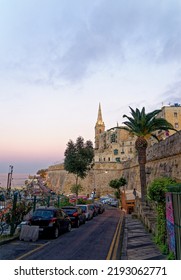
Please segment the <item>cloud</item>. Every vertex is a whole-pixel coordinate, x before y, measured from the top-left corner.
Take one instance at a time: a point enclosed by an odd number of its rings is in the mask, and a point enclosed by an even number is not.
[[[181,80],[179,80],[177,81],[171,85],[168,86],[168,88],[161,96],[163,100],[164,106],[165,104],[168,105],[174,104],[176,103],[181,104],[181,95],[180,91],[181,87]]]
[[[1,74],[5,68],[12,76],[16,75],[30,83],[35,83],[41,85],[44,83],[51,86],[59,86],[65,81],[72,83],[79,81],[105,68],[114,71],[115,67],[118,69],[129,61],[136,61],[140,63],[163,64],[167,64],[174,61],[179,64],[181,57],[181,31],[180,27],[181,23],[181,19],[180,15],[181,9],[180,1],[176,0],[171,1],[167,0],[158,2],[157,0],[148,0],[144,2],[140,0],[116,0],[112,2],[108,0],[86,2],[77,0],[75,5],[75,1],[53,1],[50,6],[48,1],[40,2],[37,6],[30,2],[19,6],[14,12],[9,24],[6,22],[9,31],[6,35],[6,42],[9,46],[4,45],[4,49],[6,54],[2,65]]]

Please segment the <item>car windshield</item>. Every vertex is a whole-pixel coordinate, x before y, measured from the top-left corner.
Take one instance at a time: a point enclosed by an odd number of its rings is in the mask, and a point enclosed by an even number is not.
[[[37,217],[38,215],[38,217],[47,218],[53,218],[54,216],[54,215],[53,211],[47,210],[36,210],[33,215],[33,217]]]

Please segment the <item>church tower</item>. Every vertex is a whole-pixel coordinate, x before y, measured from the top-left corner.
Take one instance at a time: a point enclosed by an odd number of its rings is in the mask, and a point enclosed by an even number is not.
[[[100,134],[104,132],[105,130],[105,125],[102,118],[101,106],[99,102],[99,104],[98,114],[97,121],[95,127],[95,149],[99,149],[99,142]]]

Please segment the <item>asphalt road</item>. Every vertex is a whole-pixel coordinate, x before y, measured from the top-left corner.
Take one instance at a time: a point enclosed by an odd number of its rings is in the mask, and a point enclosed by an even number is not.
[[[61,235],[55,240],[42,238],[35,242],[28,242],[17,240],[0,246],[0,260],[15,260],[19,259],[24,260],[105,260],[109,251],[110,246],[118,223],[120,216],[120,209],[116,208],[108,208],[104,213],[99,215],[92,220],[85,223],[85,225],[82,225],[78,228],[73,228],[71,232],[65,233]]]

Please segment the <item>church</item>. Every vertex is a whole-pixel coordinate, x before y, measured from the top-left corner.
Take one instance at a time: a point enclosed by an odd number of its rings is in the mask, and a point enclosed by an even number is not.
[[[121,126],[114,127],[107,130],[105,130],[105,125],[102,116],[101,105],[99,102],[98,114],[97,121],[95,125],[95,159],[94,157],[95,162],[123,162],[131,159],[135,157],[136,153],[135,146],[136,137],[132,135]]]

